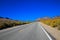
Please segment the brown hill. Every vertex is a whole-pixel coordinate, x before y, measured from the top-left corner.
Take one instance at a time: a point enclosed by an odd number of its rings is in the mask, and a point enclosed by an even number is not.
[[[55,27],[59,29],[60,31],[60,16],[58,16],[51,18],[47,17],[41,18],[36,21],[38,21],[42,22],[53,27]]]
[[[13,20],[9,18],[0,17],[0,30],[3,29],[11,27],[18,25],[26,24],[26,23],[21,21],[15,20]]]

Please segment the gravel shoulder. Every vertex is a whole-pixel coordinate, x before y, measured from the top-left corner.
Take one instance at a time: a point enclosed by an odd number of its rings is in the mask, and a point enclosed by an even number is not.
[[[52,35],[56,40],[60,40],[60,31],[55,28],[52,28],[52,27],[45,24],[41,22],[39,23],[46,29],[48,33]]]

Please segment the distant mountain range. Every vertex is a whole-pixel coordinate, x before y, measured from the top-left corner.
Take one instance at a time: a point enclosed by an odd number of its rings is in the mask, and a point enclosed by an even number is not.
[[[12,27],[19,25],[23,25],[24,24],[31,23],[27,21],[25,22],[17,20],[14,20],[10,18],[6,17],[0,17],[0,30]],[[36,21],[42,22],[52,27],[54,27],[60,30],[60,16],[56,16],[52,18],[48,17],[38,18]],[[35,22],[35,21],[34,20],[34,22]]]

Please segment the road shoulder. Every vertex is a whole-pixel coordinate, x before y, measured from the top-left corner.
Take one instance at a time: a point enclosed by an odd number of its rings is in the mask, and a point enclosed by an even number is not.
[[[41,22],[39,23],[46,29],[48,33],[52,35],[56,40],[60,40],[60,31],[47,25]]]

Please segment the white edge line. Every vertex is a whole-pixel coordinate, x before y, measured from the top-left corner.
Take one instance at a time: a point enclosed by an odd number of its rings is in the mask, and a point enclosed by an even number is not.
[[[42,30],[43,30],[50,40],[52,40],[52,38],[50,36],[42,26],[41,25]]]

